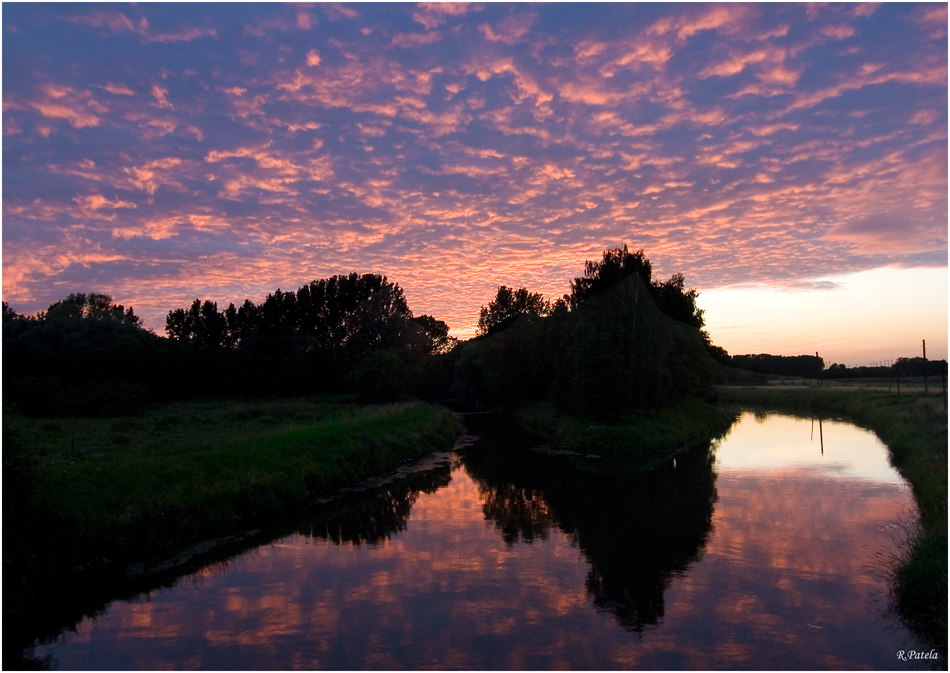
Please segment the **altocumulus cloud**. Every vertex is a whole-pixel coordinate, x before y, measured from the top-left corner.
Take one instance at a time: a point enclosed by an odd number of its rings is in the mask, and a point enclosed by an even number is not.
[[[39,310],[72,290],[109,291],[160,329],[163,313],[198,296],[237,302],[336,273],[377,271],[402,284],[412,307],[468,329],[498,284],[523,285],[557,297],[585,260],[623,242],[644,247],[661,273],[683,272],[690,284],[705,287],[754,282],[823,287],[821,277],[885,265],[945,265],[947,252],[947,8],[930,5],[523,5],[422,3],[418,5],[181,5],[9,5],[4,12],[3,298],[22,311]]]

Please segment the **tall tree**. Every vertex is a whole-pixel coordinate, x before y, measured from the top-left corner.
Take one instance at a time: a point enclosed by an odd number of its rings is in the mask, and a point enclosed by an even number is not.
[[[584,275],[576,278],[570,283],[571,293],[565,296],[567,303],[573,308],[590,297],[594,296],[619,283],[633,273],[638,273],[647,287],[651,286],[652,267],[643,250],[631,253],[625,243],[623,248],[605,250],[600,261],[586,261]]]
[[[93,292],[87,295],[83,293],[74,293],[69,295],[64,299],[51,305],[45,313],[45,318],[53,321],[90,319],[95,320],[108,320],[137,326],[141,323],[139,317],[135,316],[131,305],[127,310],[121,305],[114,304],[112,296],[107,294]]]
[[[449,336],[449,327],[445,322],[428,315],[423,314],[412,318],[411,321],[420,326],[422,330],[431,344],[430,351],[433,353],[444,353],[450,351],[457,341],[455,338]]]
[[[517,317],[527,314],[541,316],[546,315],[550,310],[550,304],[538,293],[532,293],[523,287],[516,290],[503,285],[498,288],[495,299],[491,301],[487,307],[481,306],[477,334],[481,336],[494,333],[512,324]]]
[[[673,319],[698,328],[704,327],[703,311],[697,308],[696,300],[699,295],[698,290],[685,288],[685,281],[682,274],[675,274],[668,280],[664,282],[652,280],[652,265],[642,249],[632,253],[625,244],[624,247],[604,251],[602,259],[598,261],[586,261],[584,276],[575,278],[571,283],[571,293],[563,298],[571,308],[575,308],[585,301],[620,283],[629,276],[635,273],[639,274],[657,306],[661,311]]]
[[[408,322],[412,317],[401,288],[380,275],[352,273],[314,281],[294,291],[286,292],[279,289],[268,295],[259,306],[248,300],[237,310],[232,304],[222,313],[218,312],[216,303],[196,299],[189,310],[181,309],[170,311],[166,319],[166,331],[171,338],[192,343],[243,346],[256,337],[294,337],[312,340],[317,347],[327,349],[341,349],[354,362],[368,350],[381,348],[400,349],[408,337]]]

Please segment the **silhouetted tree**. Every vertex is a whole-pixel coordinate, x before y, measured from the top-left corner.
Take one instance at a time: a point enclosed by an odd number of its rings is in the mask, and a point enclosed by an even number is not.
[[[114,304],[111,295],[92,292],[87,295],[83,293],[76,293],[68,295],[65,299],[51,305],[45,313],[45,319],[55,321],[91,319],[92,320],[108,320],[124,323],[135,326],[139,325],[140,319],[135,315],[131,306],[126,311],[122,305]]]
[[[4,311],[3,348],[4,357],[3,390],[6,398],[17,404],[24,414],[40,416],[67,413],[95,415],[134,412],[145,399],[148,384],[153,383],[161,357],[161,339],[143,328],[132,310],[113,303],[111,295],[99,293],[73,293],[34,317],[19,316],[7,306]]]
[[[734,366],[730,355],[725,349],[717,345],[713,344],[709,334],[706,330],[701,330],[700,333],[706,349],[709,354],[717,363],[730,367]]]
[[[268,295],[259,306],[247,299],[237,310],[232,304],[222,313],[218,312],[216,302],[195,300],[189,310],[179,309],[170,311],[166,319],[166,331],[170,338],[199,345],[245,345],[251,339],[265,337],[308,337],[320,348],[343,349],[354,362],[370,349],[384,348],[397,349],[405,345],[410,336],[409,323],[412,316],[400,287],[379,274],[354,274],[313,281],[294,292],[285,292],[279,289]],[[447,343],[447,325],[442,340]],[[436,320],[430,326],[438,329]]]
[[[766,354],[746,354],[731,356],[731,365],[756,372],[776,375],[795,376],[810,378],[817,378],[824,368],[824,360],[820,357],[811,355],[785,356]]]
[[[411,318],[411,321],[421,327],[424,333],[431,343],[430,352],[435,353],[445,353],[451,350],[458,341],[454,338],[449,336],[449,327],[445,322],[424,314]]]
[[[675,320],[700,328],[704,327],[703,311],[697,308],[696,300],[700,293],[694,289],[686,289],[683,274],[674,274],[667,282],[652,281],[652,265],[642,249],[632,254],[626,245],[622,247],[604,251],[602,260],[594,262],[590,261],[585,262],[585,276],[575,278],[571,283],[571,295],[565,295],[564,299],[572,308],[616,285],[635,272],[640,276],[657,306],[662,312]]]
[[[696,301],[699,294],[695,289],[685,289],[684,278],[682,274],[674,274],[667,282],[661,282],[655,281],[650,284],[650,291],[658,308],[671,318],[697,328],[702,328],[704,324],[703,311],[697,308]]]
[[[203,302],[196,298],[188,310],[180,309],[170,311],[166,318],[166,333],[172,338],[201,346],[222,346],[228,341],[228,324],[226,316],[218,312],[216,303],[209,300]]]
[[[586,263],[585,276],[572,282],[572,295],[532,315],[520,315],[510,308],[517,303],[514,291],[502,285],[497,300],[482,310],[481,336],[464,346],[455,366],[455,390],[461,398],[480,403],[507,405],[548,397],[564,412],[589,416],[611,416],[637,409],[660,408],[685,396],[705,397],[718,373],[717,365],[707,352],[708,336],[701,331],[702,313],[696,307],[696,290],[687,290],[679,273],[666,282],[650,282],[651,266],[642,250],[632,254],[624,248],[605,251],[603,261]]]
[[[22,317],[14,311],[8,304],[7,302],[2,302],[2,315],[3,325],[18,319]]]
[[[516,290],[503,285],[498,288],[495,299],[491,301],[487,307],[483,306],[480,311],[477,334],[482,335],[492,334],[511,325],[518,316],[527,314],[541,316],[546,315],[550,310],[550,303],[544,300],[543,296],[538,293],[532,293],[523,287]]]
[[[629,252],[627,244],[622,248],[617,248],[604,251],[601,261],[586,261],[584,276],[575,278],[570,284],[571,293],[563,298],[573,308],[585,300],[619,283],[633,273],[638,273],[646,286],[650,287],[652,274],[652,265],[642,249],[634,253]]]

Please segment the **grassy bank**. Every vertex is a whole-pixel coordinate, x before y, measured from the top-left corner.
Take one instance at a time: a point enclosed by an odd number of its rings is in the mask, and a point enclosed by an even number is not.
[[[899,395],[882,391],[834,388],[722,387],[719,393],[720,402],[790,412],[799,412],[821,416],[841,416],[875,432],[889,448],[892,464],[910,484],[920,511],[921,526],[894,570],[895,595],[898,608],[907,623],[940,650],[945,660],[947,653],[947,592],[948,588],[947,539],[947,413],[940,394],[907,393]]]
[[[402,462],[448,445],[460,430],[459,422],[445,409],[419,403],[360,406],[332,398],[181,403],[157,407],[138,417],[112,418],[27,419],[5,411],[3,420],[4,460],[4,614],[18,611],[35,593],[36,586],[89,571],[109,573],[144,558],[164,554],[203,539],[256,526],[361,479],[388,471]]]
[[[536,403],[512,412],[511,416],[524,430],[553,442],[558,448],[586,455],[594,455],[609,459],[611,468],[620,462],[630,470],[646,470],[667,459],[678,451],[721,434],[735,421],[735,416],[701,400],[687,399],[658,412],[644,411],[622,416],[614,420],[599,420],[559,414],[552,403]]]

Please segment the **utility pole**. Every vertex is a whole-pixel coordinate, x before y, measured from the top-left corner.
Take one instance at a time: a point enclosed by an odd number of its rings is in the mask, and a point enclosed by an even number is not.
[[[924,379],[925,387],[925,393],[929,392],[927,374],[927,366],[926,347],[926,343],[925,339],[922,340],[923,352]]]

